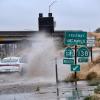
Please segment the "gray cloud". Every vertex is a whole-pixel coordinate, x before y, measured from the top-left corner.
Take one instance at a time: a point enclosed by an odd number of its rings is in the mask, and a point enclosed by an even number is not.
[[[99,17],[100,19],[100,0],[57,0],[57,2],[52,6],[51,11],[52,11],[56,21],[56,27],[57,31],[59,28],[60,30],[63,29],[67,30],[68,29],[76,29],[80,30],[80,29],[89,31],[89,29],[94,30],[98,27],[100,26]],[[38,29],[38,25],[37,23],[38,19],[38,14],[39,12],[43,12],[45,17],[46,16],[47,16],[48,11],[48,7],[52,0],[16,0],[0,0],[0,30],[26,30],[24,29],[36,30]]]

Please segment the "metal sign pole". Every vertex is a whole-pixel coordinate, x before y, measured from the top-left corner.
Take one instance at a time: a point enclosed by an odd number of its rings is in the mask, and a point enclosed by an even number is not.
[[[57,96],[59,96],[59,92],[58,83],[59,83],[58,78],[58,73],[57,62],[57,58],[55,58],[55,67],[56,75],[56,79],[57,91]]]
[[[77,63],[77,45],[75,45],[75,66]],[[75,72],[75,88],[77,91],[77,72]]]
[[[90,47],[91,53],[91,63],[93,60],[93,56],[92,51],[92,47]]]

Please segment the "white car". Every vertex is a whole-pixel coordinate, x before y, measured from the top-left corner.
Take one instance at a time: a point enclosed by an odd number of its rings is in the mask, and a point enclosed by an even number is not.
[[[22,57],[5,57],[7,58],[3,58],[1,61],[0,66],[0,72],[21,72],[23,68],[24,64],[22,59],[20,58]]]

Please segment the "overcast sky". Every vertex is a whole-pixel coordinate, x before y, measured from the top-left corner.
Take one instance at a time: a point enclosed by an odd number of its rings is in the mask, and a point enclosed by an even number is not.
[[[57,1],[51,8],[51,13],[52,11],[54,18],[55,16],[56,26],[56,30],[80,30],[89,31],[93,31],[97,28],[100,27],[100,0],[57,0]],[[44,13],[44,16],[46,16],[48,15],[48,11],[49,5],[53,0],[0,0],[0,30],[38,30],[38,15],[40,12]]]

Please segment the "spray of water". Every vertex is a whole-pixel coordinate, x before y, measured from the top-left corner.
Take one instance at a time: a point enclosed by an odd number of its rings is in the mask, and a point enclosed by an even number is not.
[[[55,58],[57,57],[58,72],[58,76],[59,80],[64,80],[67,75],[69,72],[68,65],[64,65],[63,62],[63,51],[61,54],[62,56],[59,57],[60,50],[58,50],[57,45],[58,43],[59,45],[59,43],[58,39],[57,39],[50,37],[49,37],[44,34],[40,33],[36,35],[35,35],[29,39],[33,40],[32,41],[32,46],[27,46],[27,42],[24,49],[25,50],[18,50],[18,51],[17,55],[14,56],[22,56],[23,58],[27,58],[27,62],[28,61],[23,67],[23,69],[21,75],[18,73],[14,74],[16,75],[10,75],[9,78],[7,74],[7,78],[2,77],[3,81],[4,79],[8,82],[6,83],[11,82],[20,82],[18,83],[22,82],[26,83],[26,81],[28,82],[32,82],[33,84],[33,82],[37,84],[38,82],[42,83],[40,82],[46,83],[51,82],[49,83],[54,82],[56,81],[55,77],[56,79],[55,66]]]
[[[53,38],[48,37],[44,34],[40,33],[42,34],[35,35],[32,39],[33,40],[32,44],[32,47],[31,47],[24,51],[24,54],[27,54],[24,56],[27,56],[28,60],[28,62],[26,66],[26,75],[31,78],[38,79],[40,80],[41,79],[55,80],[55,64],[54,60],[56,55],[57,50],[54,42]]]

